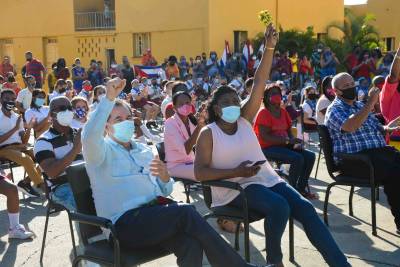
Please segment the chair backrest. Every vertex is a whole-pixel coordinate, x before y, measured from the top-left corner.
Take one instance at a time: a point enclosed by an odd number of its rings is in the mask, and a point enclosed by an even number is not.
[[[326,163],[328,171],[331,176],[333,176],[333,173],[338,171],[338,168],[334,160],[333,155],[333,145],[332,140],[330,136],[328,128],[324,125],[318,125],[317,130],[318,128],[319,137],[320,141],[320,145],[324,153]]]
[[[68,167],[66,171],[67,175],[74,197],[76,203],[76,207],[78,212],[83,214],[96,216],[96,211],[94,203],[92,196],[92,192],[89,178],[85,167],[85,163],[83,162],[78,164]],[[84,224],[80,224],[79,227],[80,232],[83,243],[86,245],[89,238],[96,236],[102,233],[101,229],[98,227]]]
[[[164,142],[160,142],[162,143],[158,143],[155,145],[161,161],[165,162],[165,149]]]

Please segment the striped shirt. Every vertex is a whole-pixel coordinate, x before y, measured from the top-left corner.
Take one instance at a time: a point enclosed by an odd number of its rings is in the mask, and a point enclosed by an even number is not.
[[[54,128],[50,128],[50,129],[41,135],[37,140],[34,147],[34,154],[36,159],[39,164],[47,159],[51,159],[55,158],[57,160],[64,158],[73,148],[73,137],[77,131],[71,128],[71,135],[67,136],[58,132]],[[67,182],[66,177],[66,173],[64,172],[57,177],[50,177],[52,182],[48,181],[49,186],[53,186],[65,183]],[[82,161],[82,156],[78,154],[77,158],[70,164],[72,165]]]

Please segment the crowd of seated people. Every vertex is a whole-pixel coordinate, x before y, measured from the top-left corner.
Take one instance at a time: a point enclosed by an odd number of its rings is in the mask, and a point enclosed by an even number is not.
[[[126,56],[121,66],[112,66],[109,77],[99,61],[92,61],[86,73],[78,58],[71,69],[72,81],[64,58],[58,61],[51,72],[53,84],[49,95],[39,87],[45,77],[25,73],[26,88],[18,91],[3,87],[1,94],[0,133],[0,158],[17,163],[26,170],[27,175],[14,186],[5,172],[0,177],[0,193],[7,196],[10,227],[9,236],[13,238],[30,238],[34,234],[19,224],[18,189],[30,196],[39,196],[44,187],[49,188],[51,198],[73,212],[77,207],[66,175],[66,169],[73,164],[84,161],[90,178],[97,215],[112,220],[123,248],[134,250],[157,244],[176,254],[178,266],[201,266],[204,251],[212,266],[253,266],[242,259],[199,214],[192,206],[179,203],[168,197],[173,190],[174,177],[200,182],[225,179],[239,183],[244,190],[248,201],[249,211],[265,217],[266,255],[267,263],[282,267],[281,239],[290,215],[302,224],[308,238],[321,254],[329,266],[350,266],[327,228],[319,218],[311,201],[319,196],[309,190],[308,181],[314,165],[315,154],[306,148],[300,134],[305,130],[316,130],[318,125],[326,125],[332,138],[334,152],[367,154],[371,158],[379,178],[382,182],[398,231],[400,230],[400,200],[396,191],[400,183],[395,175],[400,169],[400,153],[386,144],[400,141],[400,86],[400,51],[393,57],[387,76],[378,76],[369,83],[375,57],[367,58],[367,53],[361,53],[363,61],[351,68],[358,84],[350,74],[342,73],[336,74],[337,58],[329,48],[323,48],[319,53],[319,70],[304,56],[300,61],[295,53],[281,55],[274,52],[278,34],[271,26],[265,32],[265,49],[256,54],[253,71],[243,67],[237,55],[230,56],[227,69],[221,69],[215,52],[197,58],[191,66],[183,56],[179,63],[173,55],[164,63],[165,77],[138,77]],[[235,190],[212,187],[212,207],[226,206],[241,207],[240,198]],[[342,172],[351,176],[366,177],[363,166],[336,159]],[[289,164],[288,181],[283,180],[271,166],[268,160]],[[165,143],[166,163],[154,156],[152,144]],[[221,229],[235,233],[236,223],[219,219]],[[388,57],[384,56],[380,74],[386,74]],[[309,78],[317,72],[322,82],[316,83]],[[145,64],[155,64],[152,55],[147,54]],[[303,129],[297,129],[297,137],[292,130],[302,120]],[[33,137],[33,150],[27,143]],[[350,59],[355,65],[360,60]],[[292,87],[301,84],[301,89]],[[132,242],[133,238],[142,242]]]

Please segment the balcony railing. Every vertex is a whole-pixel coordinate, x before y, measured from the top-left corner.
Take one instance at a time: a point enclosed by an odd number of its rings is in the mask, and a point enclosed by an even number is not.
[[[114,30],[115,28],[115,11],[110,11],[108,12],[89,12],[75,13],[75,29],[76,31],[99,30]]]

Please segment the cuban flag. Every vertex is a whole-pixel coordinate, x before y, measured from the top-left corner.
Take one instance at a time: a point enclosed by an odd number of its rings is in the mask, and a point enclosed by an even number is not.
[[[149,78],[161,78],[166,75],[165,74],[164,71],[161,66],[150,66],[134,65],[135,73],[137,76]]]
[[[223,68],[226,65],[228,54],[231,54],[228,41],[225,41],[225,45],[224,50],[222,56],[220,60],[220,64]]]
[[[243,55],[245,59],[247,65],[249,65],[250,60],[252,55],[254,51],[253,52],[253,48],[249,40],[247,40],[243,48]]]

